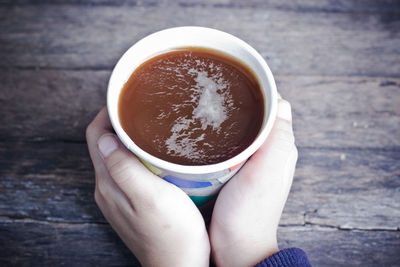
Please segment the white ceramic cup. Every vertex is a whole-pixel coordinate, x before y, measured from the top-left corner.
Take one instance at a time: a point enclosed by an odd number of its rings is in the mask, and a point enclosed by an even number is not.
[[[142,39],[128,49],[116,64],[109,81],[107,96],[107,106],[112,125],[116,133],[124,145],[136,155],[148,169],[165,180],[174,184],[184,190],[198,206],[205,203],[218,193],[221,188],[240,168],[251,155],[263,144],[271,130],[276,118],[277,108],[277,90],[273,76],[267,64],[260,54],[248,44],[233,35],[214,29],[202,27],[176,27],[154,33]],[[254,73],[261,87],[264,99],[264,116],[261,130],[252,144],[239,154],[223,162],[215,164],[196,166],[181,165],[165,161],[150,154],[143,150],[133,142],[121,126],[118,114],[118,104],[120,95],[124,85],[138,66],[153,57],[176,48],[200,47],[215,50],[230,55],[248,66]]]

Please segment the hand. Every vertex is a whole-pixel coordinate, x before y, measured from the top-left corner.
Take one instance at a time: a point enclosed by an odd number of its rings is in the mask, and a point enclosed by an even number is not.
[[[252,156],[238,173],[222,189],[216,201],[211,221],[209,234],[212,248],[212,255],[217,266],[253,266],[262,260],[278,251],[277,238],[277,230],[280,218],[291,186],[298,154],[294,141],[291,119],[291,110],[289,102],[279,99],[277,118],[269,137],[259,150]]]
[[[127,246],[136,256],[143,266],[208,266],[210,254],[210,245],[204,221],[199,211],[187,195],[179,188],[159,178],[146,169],[134,155],[126,149],[113,132],[106,109],[103,108],[87,129],[86,136],[90,154],[94,167],[96,176],[95,201],[110,224]]]

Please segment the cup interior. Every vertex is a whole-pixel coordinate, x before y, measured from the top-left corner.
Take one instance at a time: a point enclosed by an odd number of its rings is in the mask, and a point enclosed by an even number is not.
[[[215,172],[232,167],[242,162],[252,155],[261,145],[265,140],[270,131],[275,120],[277,107],[277,94],[276,85],[272,74],[266,62],[253,48],[243,41],[236,37],[227,33],[213,29],[201,27],[178,27],[164,30],[154,33],[146,37],[139,41],[127,50],[117,63],[110,77],[107,94],[107,106],[111,122],[115,131],[125,146],[139,157],[153,165],[160,168],[180,173],[197,174]],[[209,165],[193,166],[181,165],[165,161],[151,155],[136,145],[130,138],[122,128],[118,114],[118,104],[121,91],[135,69],[150,58],[171,50],[172,49],[196,47],[212,49],[228,55],[237,59],[249,67],[254,73],[261,87],[264,99],[264,117],[262,127],[253,143],[243,151],[234,157],[230,159],[220,163]]]

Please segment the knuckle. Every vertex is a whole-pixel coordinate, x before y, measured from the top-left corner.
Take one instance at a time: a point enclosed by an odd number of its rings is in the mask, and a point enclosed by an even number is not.
[[[158,194],[154,194],[156,193],[150,189],[146,189],[138,193],[137,191],[133,198],[133,196],[132,195],[129,199],[131,202],[136,204],[136,206],[140,207],[140,210],[142,210],[146,212],[157,212],[166,208],[165,206],[170,201],[166,200],[162,200],[164,199]]]
[[[293,151],[295,148],[296,150],[295,145],[293,141],[288,139],[289,138],[284,137],[281,135],[276,135],[278,136],[274,136],[272,140],[271,140],[273,144],[271,147],[273,150],[273,151],[277,152],[284,153],[289,156]]]
[[[276,123],[276,127],[279,129],[283,129],[287,131],[290,131],[292,128],[292,123],[289,121],[281,118],[277,118]]]
[[[281,100],[279,103],[278,110],[278,115],[277,115],[280,119],[285,120],[291,123],[292,121],[292,108],[289,102],[285,100]]]
[[[287,106],[288,109],[289,107],[290,111],[292,107],[291,106],[290,102],[284,99],[281,99],[280,101],[282,104]]]
[[[135,176],[135,172],[131,171],[132,166],[129,160],[127,159],[121,159],[114,162],[110,162],[107,164],[110,175],[117,184],[117,185],[121,186],[122,185]]]
[[[152,192],[151,189],[146,188],[142,188],[142,190],[135,190],[135,193],[128,197],[130,202],[135,204],[136,205],[141,207],[141,209],[149,211],[154,211],[158,209],[160,203],[156,200],[160,200],[157,195]]]
[[[135,169],[135,164],[127,157],[120,157],[120,155],[112,153],[108,158],[106,164],[109,173],[116,186],[120,188],[122,191],[129,192],[129,194],[125,194],[132,207],[141,207],[136,210],[146,212],[150,211],[154,212],[160,210],[162,205],[165,205],[160,199],[161,190],[153,187],[148,183],[143,180],[148,177],[141,177],[142,173]]]
[[[277,129],[275,136],[279,137],[279,139],[283,139],[290,143],[294,143],[295,141],[295,140],[291,123],[290,122],[285,120],[279,119],[276,123],[276,131]]]

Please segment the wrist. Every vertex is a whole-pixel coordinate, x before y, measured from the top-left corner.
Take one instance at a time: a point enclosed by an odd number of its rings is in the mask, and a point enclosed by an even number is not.
[[[170,266],[183,267],[189,266],[198,267],[204,267],[209,266],[210,258],[210,253],[211,249],[207,233],[205,233],[205,237],[200,240],[196,241],[192,239],[184,244],[179,245],[175,245],[171,244],[167,250],[162,252],[159,250],[148,254],[142,265],[145,266],[170,267]]]
[[[169,266],[180,267],[192,266],[195,267],[204,267],[209,266],[210,251],[206,251],[200,252],[198,250],[195,252],[189,252],[186,250],[180,252],[168,254],[163,257],[159,255],[159,254],[144,262],[143,265],[144,266],[171,267]]]
[[[278,252],[279,250],[276,238],[266,241],[259,242],[255,241],[251,242],[246,240],[247,241],[238,241],[231,245],[227,244],[219,248],[212,248],[212,257],[215,263],[219,267],[250,267],[254,266],[261,261]]]

